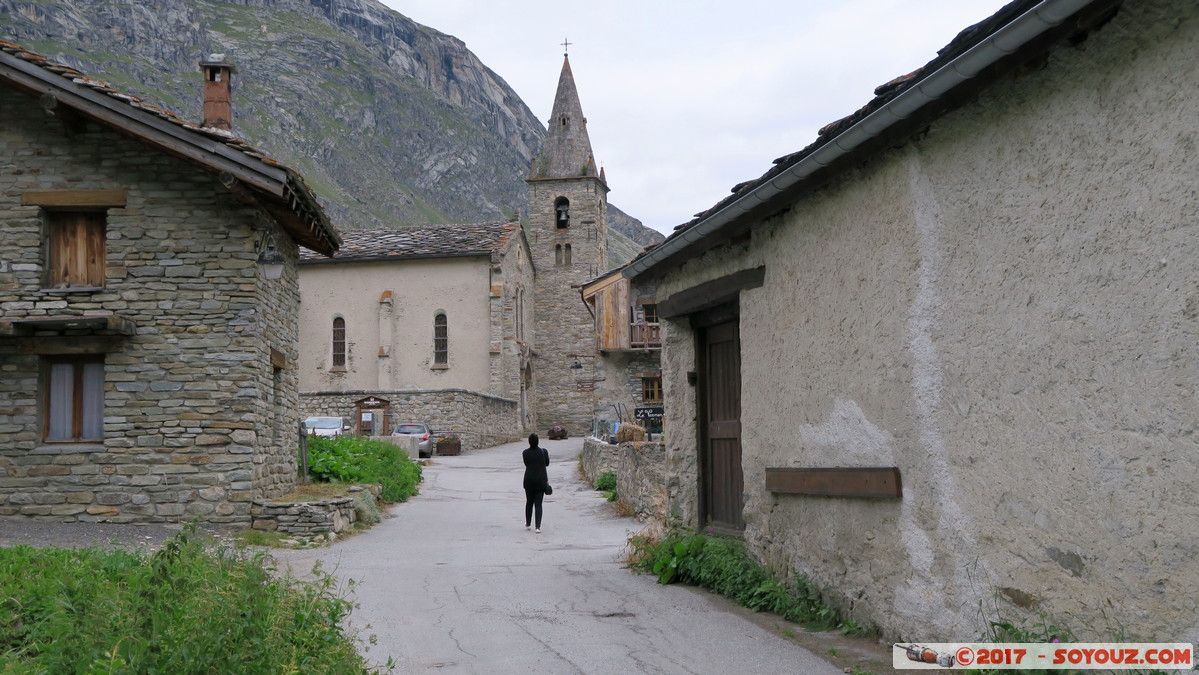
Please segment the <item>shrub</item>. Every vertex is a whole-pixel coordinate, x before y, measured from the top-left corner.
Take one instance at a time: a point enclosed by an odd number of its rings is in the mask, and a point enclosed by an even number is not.
[[[595,481],[594,486],[595,490],[607,492],[616,490],[617,486],[617,475],[613,472],[609,471],[604,473]]]
[[[839,612],[825,604],[819,591],[811,581],[803,576],[797,576],[787,583],[776,580],[766,569],[750,557],[741,542],[730,538],[701,535],[685,535],[675,532],[659,539],[655,537],[632,538],[630,544],[634,550],[630,559],[633,570],[657,575],[660,583],[684,582],[703,587],[727,597],[741,605],[756,611],[769,611],[814,630],[840,628],[845,632],[865,632],[853,621],[842,621]]]
[[[61,673],[366,673],[366,665],[356,650],[357,637],[341,628],[352,607],[331,576],[314,568],[315,581],[308,583],[274,576],[263,553],[251,556],[224,548],[209,552],[190,526],[152,555],[95,549],[37,549],[21,546],[0,550],[0,672]]]
[[[378,484],[382,486],[382,500],[386,502],[403,502],[418,492],[416,485],[422,480],[421,467],[413,462],[394,445],[384,441],[374,441],[359,437],[340,437],[334,438],[314,437],[308,439],[309,457],[309,473],[314,480],[326,482]]]

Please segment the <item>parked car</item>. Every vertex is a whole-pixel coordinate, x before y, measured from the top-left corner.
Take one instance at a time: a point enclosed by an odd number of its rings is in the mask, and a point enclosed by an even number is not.
[[[433,432],[428,424],[413,422],[403,422],[396,425],[393,430],[391,436],[395,437],[404,436],[414,436],[419,439],[418,448],[418,453],[420,457],[431,457],[435,441]]]
[[[340,417],[307,417],[303,423],[304,427],[307,434],[324,437],[337,437],[350,430],[351,427]]]

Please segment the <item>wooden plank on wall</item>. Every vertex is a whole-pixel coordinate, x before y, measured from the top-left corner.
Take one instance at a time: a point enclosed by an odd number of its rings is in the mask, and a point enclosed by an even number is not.
[[[125,208],[127,201],[127,190],[59,190],[55,191],[26,192],[21,195],[21,205],[66,208],[70,207],[91,208]]]
[[[765,485],[767,491],[776,493],[852,497],[883,498],[902,498],[902,486],[898,467],[869,467],[865,468],[765,468]]]
[[[765,267],[744,270],[679,291],[658,303],[658,313],[660,317],[671,318],[693,313],[713,307],[735,298],[741,290],[760,287],[764,284]]]
[[[122,336],[43,336],[41,337],[20,337],[0,339],[0,353],[12,353],[30,355],[77,355],[111,353],[122,351],[127,339]]]

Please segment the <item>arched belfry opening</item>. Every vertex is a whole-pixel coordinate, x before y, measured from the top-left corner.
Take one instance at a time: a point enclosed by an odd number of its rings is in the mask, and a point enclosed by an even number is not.
[[[555,202],[555,206],[554,211],[556,228],[563,229],[570,227],[570,201],[565,197],[559,197]]]

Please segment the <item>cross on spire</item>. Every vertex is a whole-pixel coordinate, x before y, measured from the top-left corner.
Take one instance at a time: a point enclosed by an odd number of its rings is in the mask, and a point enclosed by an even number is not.
[[[564,42],[560,44],[564,45],[564,57],[569,55],[568,54],[568,49],[571,44],[574,44],[569,42],[567,38],[564,38]]]

